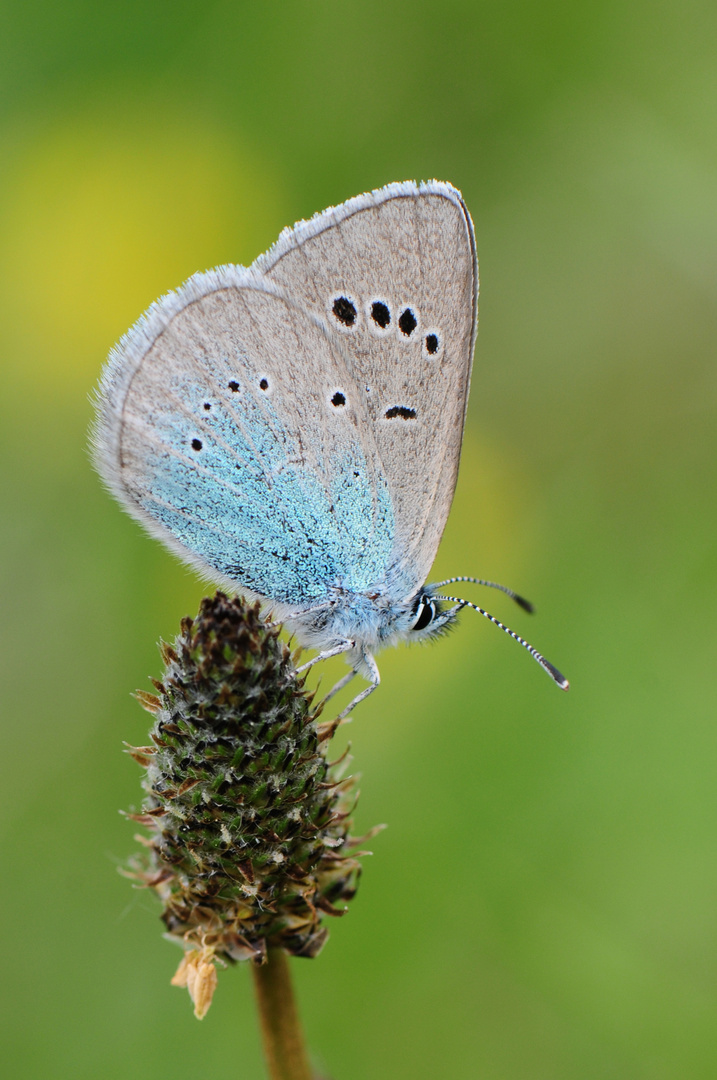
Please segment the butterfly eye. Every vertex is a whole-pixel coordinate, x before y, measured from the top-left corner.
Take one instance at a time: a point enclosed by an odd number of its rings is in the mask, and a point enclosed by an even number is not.
[[[411,628],[412,631],[420,631],[428,627],[433,621],[437,612],[435,602],[431,599],[424,597],[420,597],[414,610],[415,621]]]

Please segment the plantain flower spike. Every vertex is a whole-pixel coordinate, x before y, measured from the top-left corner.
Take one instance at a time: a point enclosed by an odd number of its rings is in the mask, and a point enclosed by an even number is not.
[[[138,699],[155,717],[150,746],[128,749],[146,771],[143,786],[147,794],[141,812],[127,816],[147,828],[150,835],[138,837],[145,851],[133,861],[128,875],[160,896],[167,937],[181,944],[185,954],[171,983],[188,988],[198,1018],[205,1016],[217,983],[216,966],[244,960],[264,964],[268,949],[280,947],[293,956],[316,957],[329,935],[321,917],[342,915],[356,891],[360,868],[354,849],[359,842],[349,836],[354,780],[337,780],[338,762],[330,767],[325,752],[336,723],[316,724],[322,705],[314,707],[287,646],[278,639],[279,629],[262,620],[259,605],[219,593],[202,601],[197,619],[185,618],[175,645],[161,644],[165,670],[161,681],[154,681],[156,694],[137,692]]]

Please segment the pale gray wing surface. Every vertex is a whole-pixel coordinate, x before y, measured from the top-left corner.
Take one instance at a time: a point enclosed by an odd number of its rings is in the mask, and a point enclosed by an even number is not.
[[[336,588],[359,592],[384,579],[392,555],[394,532],[389,493],[371,435],[365,400],[356,390],[337,346],[321,323],[273,285],[243,268],[227,267],[191,278],[183,288],[157,302],[120,343],[110,360],[101,383],[94,440],[96,465],[109,488],[141,523],[205,575],[298,610],[328,598]]]
[[[459,193],[448,184],[433,182],[419,186],[412,183],[395,184],[352,200],[285,231],[273,249],[256,261],[254,268],[287,291],[298,303],[319,315],[343,346],[355,385],[365,397],[375,443],[388,480],[396,523],[396,561],[408,595],[424,582],[433,561],[446,522],[456,482],[467,402],[476,327],[478,280],[472,222]]]

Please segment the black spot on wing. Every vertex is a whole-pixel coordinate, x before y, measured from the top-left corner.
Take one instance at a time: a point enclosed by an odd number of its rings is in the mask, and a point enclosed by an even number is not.
[[[415,419],[417,414],[414,409],[404,406],[394,406],[385,411],[385,419],[403,418],[404,420]]]
[[[390,325],[391,317],[389,309],[386,304],[380,301],[374,301],[371,306],[371,317],[378,326],[385,330]]]
[[[418,324],[415,314],[410,308],[406,308],[401,314],[398,320],[398,324],[401,331],[406,337],[410,336]]]
[[[356,320],[357,312],[355,305],[348,297],[342,296],[338,296],[333,303],[332,310],[335,317],[345,326],[350,327],[354,325]]]

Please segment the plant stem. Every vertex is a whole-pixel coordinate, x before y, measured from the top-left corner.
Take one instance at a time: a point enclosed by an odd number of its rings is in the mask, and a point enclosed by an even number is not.
[[[288,959],[284,950],[280,948],[269,948],[267,963],[260,965],[252,964],[257,1004],[260,1018],[265,1055],[271,1080],[312,1080],[312,1073],[308,1061],[291,981]]]

